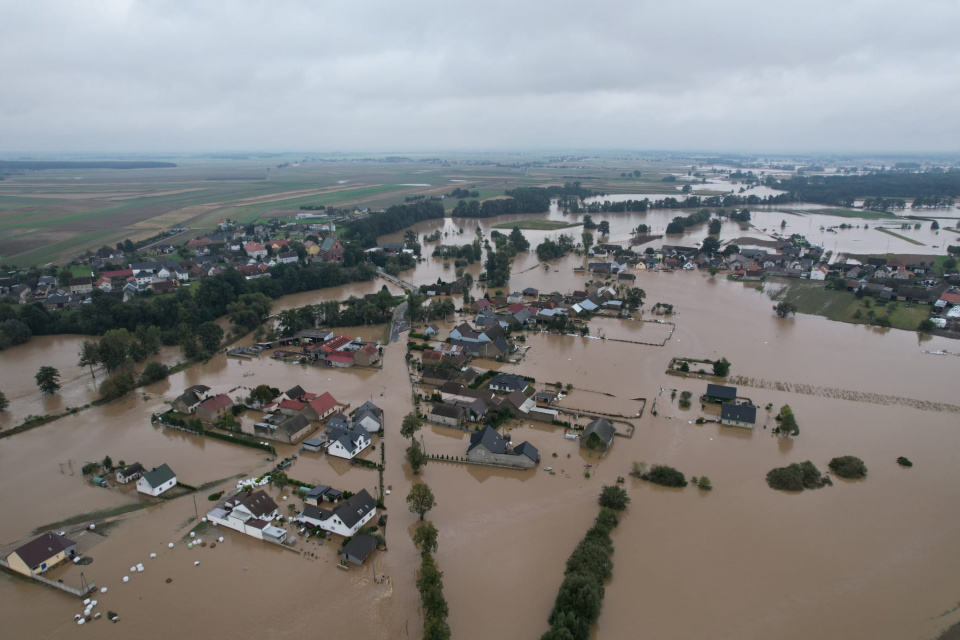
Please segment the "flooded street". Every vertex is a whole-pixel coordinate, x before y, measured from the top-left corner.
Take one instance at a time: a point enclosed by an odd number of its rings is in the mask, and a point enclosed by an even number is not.
[[[440,530],[437,562],[443,573],[454,639],[535,638],[544,632],[567,557],[595,518],[600,488],[622,476],[632,502],[614,533],[614,567],[595,638],[620,638],[638,634],[661,638],[827,638],[923,640],[959,619],[957,612],[938,618],[960,601],[960,556],[954,548],[960,528],[959,412],[956,380],[960,359],[921,353],[956,347],[946,339],[834,322],[816,316],[777,319],[769,298],[752,286],[699,272],[637,273],[636,285],[646,291],[645,310],[657,302],[671,303],[677,312],[664,323],[592,318],[591,334],[608,340],[528,333],[525,354],[517,364],[474,363],[534,377],[539,385],[557,380],[574,387],[560,407],[630,416],[643,409],[632,438],[618,438],[605,456],[581,449],[550,424],[511,423],[513,442],[529,441],[540,450],[541,464],[531,472],[433,461],[419,475],[435,492],[438,505],[426,515]],[[387,550],[348,572],[336,569],[333,544],[291,553],[231,531],[217,548],[166,547],[188,533],[195,511],[192,496],[171,500],[127,516],[93,547],[85,576],[110,589],[100,600],[122,617],[116,626],[101,619],[78,629],[71,617],[82,609],[73,597],[0,573],[0,611],[13,637],[136,637],[159,640],[189,628],[194,635],[283,638],[317,634],[361,638],[420,638],[420,598],[412,581],[420,558],[409,537],[417,518],[403,501],[414,478],[405,461],[399,421],[413,408],[402,340],[386,348],[383,370],[331,370],[260,359],[240,360],[220,355],[116,401],[0,441],[0,458],[11,516],[0,521],[0,542],[6,545],[28,537],[33,529],[68,517],[138,503],[136,493],[97,488],[82,479],[79,467],[104,455],[154,466],[166,461],[186,484],[234,487],[237,476],[252,477],[273,466],[264,452],[150,425],[150,418],[189,385],[203,384],[236,398],[259,384],[329,393],[354,407],[369,399],[385,409],[385,437],[363,456],[377,461],[386,443]],[[2,429],[19,423],[26,414],[51,413],[95,398],[89,375],[75,366],[81,336],[42,337],[0,354],[4,389],[13,404],[0,417]],[[665,375],[671,357],[722,358],[748,383],[738,390],[760,407],[755,431],[692,422],[701,414],[699,403],[681,410],[669,390],[703,393],[706,381]],[[810,459],[824,472],[831,457],[860,456],[870,470],[867,479],[794,495],[770,490],[763,479],[771,468]],[[516,256],[509,288],[567,292],[583,287],[589,277],[572,274],[587,259],[570,255],[543,268],[532,252]],[[350,491],[375,490],[378,473],[318,454],[302,454],[288,473],[291,478]],[[633,460],[710,477],[714,490],[662,488],[627,476]],[[432,220],[415,226],[418,236],[442,229],[449,245],[470,242],[478,223],[485,235],[506,218]],[[429,424],[419,433],[429,454],[465,456],[469,433]],[[277,310],[379,291],[380,280],[280,298],[272,307]],[[624,243],[638,223],[664,227],[678,211],[593,215],[611,221],[611,242]],[[809,234],[829,216],[757,211],[753,223],[774,230],[787,215],[787,231]],[[839,251],[856,251],[857,239],[874,252],[898,241],[872,228],[838,232]],[[424,244],[425,261],[401,277],[419,284],[456,277]],[[44,363],[60,368],[64,387],[59,396],[41,399],[31,376]],[[789,403],[800,422],[800,436],[787,440],[772,436],[772,415]],[[334,332],[382,340],[387,327],[334,328]],[[725,221],[721,238],[764,235]],[[667,244],[690,244],[707,232],[704,225],[681,237]],[[201,515],[208,509],[211,486],[194,495]],[[138,561],[148,568],[123,585],[120,578]],[[556,232],[523,231],[533,246]],[[921,410],[906,400],[940,403],[937,410]],[[934,252],[931,246],[893,247],[891,251]],[[478,597],[498,615],[476,615]],[[803,394],[777,383],[817,387]],[[897,456],[913,459],[913,469],[898,467]],[[296,447],[278,446],[279,458],[296,453]],[[445,329],[473,316],[465,314],[444,324]],[[581,227],[562,230],[579,238]]]

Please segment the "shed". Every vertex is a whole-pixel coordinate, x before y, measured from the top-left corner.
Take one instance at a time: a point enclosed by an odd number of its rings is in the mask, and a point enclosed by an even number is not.
[[[580,440],[580,446],[586,448],[597,449],[604,451],[612,444],[616,430],[614,426],[607,419],[600,417],[589,423],[582,433]]]
[[[353,536],[348,543],[341,549],[340,554],[342,559],[361,566],[364,562],[377,547],[377,540],[371,536],[366,534],[361,534]]]

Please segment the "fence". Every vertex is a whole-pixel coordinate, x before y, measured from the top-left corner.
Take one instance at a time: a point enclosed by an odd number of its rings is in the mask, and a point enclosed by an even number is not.
[[[32,574],[24,577],[29,577],[42,583],[78,597],[82,598],[97,589],[95,582],[86,583],[86,591],[65,584],[61,582],[54,581],[37,574]],[[18,575],[25,575],[11,569],[8,562],[4,559],[0,559],[0,566]]]

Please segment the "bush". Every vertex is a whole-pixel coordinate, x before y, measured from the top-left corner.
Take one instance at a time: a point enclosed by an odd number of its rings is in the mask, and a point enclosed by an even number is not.
[[[829,462],[828,466],[833,473],[843,478],[852,479],[857,479],[864,478],[867,474],[867,468],[862,460],[853,456],[843,456],[834,458]]]
[[[698,481],[697,485],[700,489],[709,491],[713,488],[710,480],[705,476],[701,476]]]
[[[671,467],[664,465],[653,465],[649,473],[644,474],[642,478],[648,481],[662,486],[673,487],[683,487],[687,486],[687,482],[683,473]]]
[[[788,491],[801,491],[805,489],[817,489],[827,484],[822,477],[820,472],[810,460],[799,464],[794,463],[786,467],[776,468],[767,473],[766,479],[768,486],[774,489]]]
[[[679,407],[686,409],[691,406],[691,401],[692,393],[689,391],[683,391],[680,396],[680,400],[678,402]]]
[[[902,456],[897,458],[897,463],[905,467],[912,467],[913,465],[912,461],[905,457]]]
[[[152,361],[147,364],[139,378],[139,385],[143,386],[167,378],[169,374],[169,367],[163,363]]]
[[[112,400],[120,397],[131,391],[135,386],[133,372],[122,370],[115,373],[103,381],[100,386],[101,400]]]
[[[631,501],[625,490],[617,485],[604,485],[599,498],[599,504],[604,507],[617,511],[623,511]]]
[[[209,495],[208,496],[208,500],[216,502],[215,501],[219,500],[222,496],[224,492],[220,491],[221,492],[216,492]]]

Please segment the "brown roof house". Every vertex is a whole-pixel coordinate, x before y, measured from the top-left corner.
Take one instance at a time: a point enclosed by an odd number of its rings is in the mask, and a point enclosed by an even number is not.
[[[52,532],[48,532],[14,550],[6,559],[10,569],[25,575],[40,574],[73,557],[76,552],[76,542]]]
[[[233,404],[233,400],[225,394],[219,394],[202,402],[197,408],[196,413],[197,417],[203,422],[208,423],[213,423],[230,411]]]

